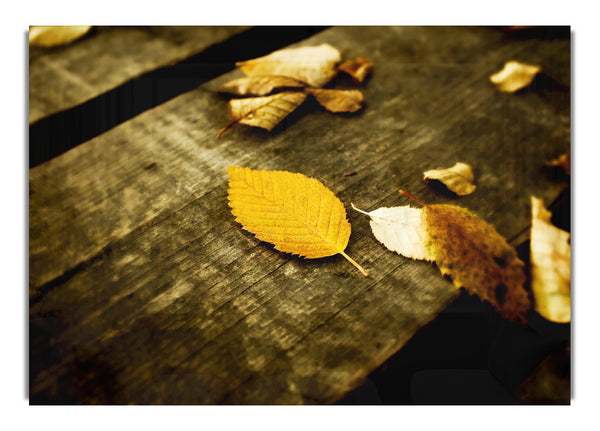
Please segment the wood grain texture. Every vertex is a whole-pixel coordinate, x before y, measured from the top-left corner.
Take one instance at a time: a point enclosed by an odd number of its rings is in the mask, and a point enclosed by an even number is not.
[[[550,203],[567,183],[545,174],[543,164],[570,147],[570,38],[514,38],[494,28],[440,27],[336,27],[299,43],[306,46],[324,43],[347,49],[346,58],[367,57],[375,62],[373,75],[362,87],[367,107],[357,115],[336,116],[308,101],[271,132],[236,124],[218,140],[215,135],[227,122],[227,99],[213,91],[241,73],[231,72],[151,110],[30,171],[29,232],[30,260],[30,399],[32,403],[194,404],[199,403],[266,404],[332,403],[354,388],[456,297],[457,291],[430,263],[408,260],[385,248],[371,234],[368,218],[350,209],[350,202],[366,210],[409,203],[397,193],[401,187],[428,203],[456,203],[477,213],[507,238],[517,237],[529,225],[531,193]],[[361,262],[371,275],[367,279],[338,256],[309,261],[280,253],[239,227],[227,205],[227,167],[231,165],[302,173],[320,180],[345,204],[352,231],[346,252]],[[498,92],[487,78],[511,58],[541,65],[551,78],[549,84],[513,96]],[[440,194],[422,182],[423,171],[452,165],[459,160],[474,168],[477,190],[460,200]]]
[[[147,72],[159,67],[175,63],[199,52],[211,45],[224,40],[244,30],[244,27],[183,26],[179,27],[94,27],[84,38],[66,46],[52,49],[29,47],[29,125],[44,117],[80,104]]]

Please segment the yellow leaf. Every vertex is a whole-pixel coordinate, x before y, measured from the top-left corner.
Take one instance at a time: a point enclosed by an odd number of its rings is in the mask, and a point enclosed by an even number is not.
[[[562,323],[570,322],[570,260],[571,256],[570,249],[570,234],[558,228],[551,224],[551,213],[545,208],[542,200],[532,196],[531,259],[531,282],[535,305],[535,310],[542,316],[551,321]]]
[[[31,45],[45,47],[51,47],[68,44],[81,37],[87,33],[90,30],[91,26],[31,26],[29,32],[29,44]]]
[[[217,136],[220,137],[223,132],[233,124],[238,123],[262,128],[270,131],[282,120],[290,113],[303,103],[307,96],[306,94],[299,92],[283,92],[269,96],[241,99],[233,99],[229,101],[229,116],[232,122],[222,129]]]
[[[429,170],[424,173],[424,181],[427,182],[430,180],[437,180],[441,182],[450,190],[461,196],[467,195],[473,192],[477,187],[473,184],[474,176],[472,169],[468,164],[457,162],[453,167],[440,170]]]
[[[341,54],[337,49],[325,43],[318,46],[310,47],[303,47],[282,49],[262,57],[241,62],[235,63],[246,75],[250,76],[261,75],[276,75],[285,76],[297,79],[307,83],[312,86],[321,87],[332,79],[337,73],[335,66],[341,59]]]
[[[278,89],[299,88],[303,88],[308,85],[304,82],[293,78],[282,76],[249,76],[233,80],[220,87],[217,91],[224,93],[228,93],[236,95],[242,95],[265,96]]]
[[[319,103],[328,110],[335,113],[346,112],[356,112],[362,108],[363,96],[359,90],[346,90],[324,89],[312,88],[307,91],[314,96]]]
[[[373,66],[373,62],[365,58],[360,57],[355,59],[346,61],[339,66],[338,67],[338,71],[346,73],[351,76],[356,84],[361,84],[367,76],[371,73]]]
[[[307,258],[318,258],[340,254],[346,258],[366,276],[367,272],[344,252],[349,240],[351,226],[347,220],[344,206],[338,198],[318,180],[296,173],[281,171],[268,171],[230,166],[228,170],[229,174],[229,187],[228,194],[229,204],[236,219],[244,228],[254,234],[259,239],[273,244],[277,250]]]
[[[450,276],[457,287],[461,287],[487,301],[507,319],[525,322],[527,312],[530,308],[529,296],[523,286],[525,281],[524,264],[518,257],[517,253],[493,227],[473,213],[461,207],[452,205],[426,205],[416,200],[423,205],[422,209],[406,207],[381,208],[366,214],[371,217],[371,227],[376,238],[388,248],[410,258],[435,261],[442,274]]]
[[[535,76],[541,71],[541,67],[520,63],[516,61],[508,61],[502,70],[490,76],[490,81],[495,84],[499,91],[513,93],[531,84]]]

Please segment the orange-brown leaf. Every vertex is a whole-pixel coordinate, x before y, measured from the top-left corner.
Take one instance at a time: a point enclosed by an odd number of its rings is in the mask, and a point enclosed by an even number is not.
[[[570,150],[569,150],[555,159],[550,160],[544,163],[548,166],[553,166],[558,167],[564,170],[567,175],[570,175],[571,171],[571,160]]]
[[[344,252],[349,240],[351,227],[347,220],[344,205],[336,196],[319,181],[301,174],[282,171],[268,171],[230,166],[228,170],[230,179],[228,194],[229,204],[236,219],[247,230],[253,233],[259,239],[273,244],[277,250],[307,258],[318,258],[341,254],[366,275],[366,271]]]
[[[473,213],[463,208],[452,205],[428,205],[423,208],[423,216],[428,235],[426,246],[442,273],[450,275],[456,287],[464,287],[469,293],[477,295],[490,303],[505,317],[510,320],[526,321],[526,314],[530,307],[529,295],[523,286],[525,281],[524,264],[518,257],[517,253],[493,227]]]
[[[370,74],[373,68],[373,62],[367,59],[362,57],[358,57],[358,58],[351,60],[346,61],[339,66],[338,67],[338,71],[346,73],[351,76],[355,83],[360,84],[364,81],[366,77]]]
[[[362,108],[362,103],[364,99],[362,93],[358,90],[346,90],[324,89],[312,88],[307,91],[313,95],[318,102],[329,111],[334,113],[349,112],[351,113],[356,112]]]

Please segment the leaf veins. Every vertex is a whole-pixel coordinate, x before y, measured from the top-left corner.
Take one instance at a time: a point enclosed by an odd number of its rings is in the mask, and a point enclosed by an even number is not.
[[[346,258],[366,276],[367,272],[344,252],[349,240],[351,226],[347,220],[344,205],[336,196],[319,181],[301,174],[282,171],[268,171],[230,166],[228,170],[230,177],[228,195],[229,204],[236,219],[246,230],[251,232],[259,239],[273,244],[277,250],[307,258],[318,258],[340,254]]]

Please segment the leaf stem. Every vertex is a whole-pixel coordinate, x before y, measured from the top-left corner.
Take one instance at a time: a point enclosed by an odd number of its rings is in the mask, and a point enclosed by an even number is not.
[[[352,203],[351,204],[352,208],[357,211],[370,217],[370,214],[369,213],[358,208]]]
[[[238,121],[236,120],[231,122],[220,130],[217,135],[217,138],[221,138],[219,137],[229,128]]]
[[[410,193],[403,190],[399,190],[400,193],[405,195],[412,199],[424,207],[428,206]]]
[[[342,251],[339,253],[343,256],[359,270],[362,272],[365,277],[368,277],[369,275],[367,271],[360,265],[350,257],[343,251]]]

